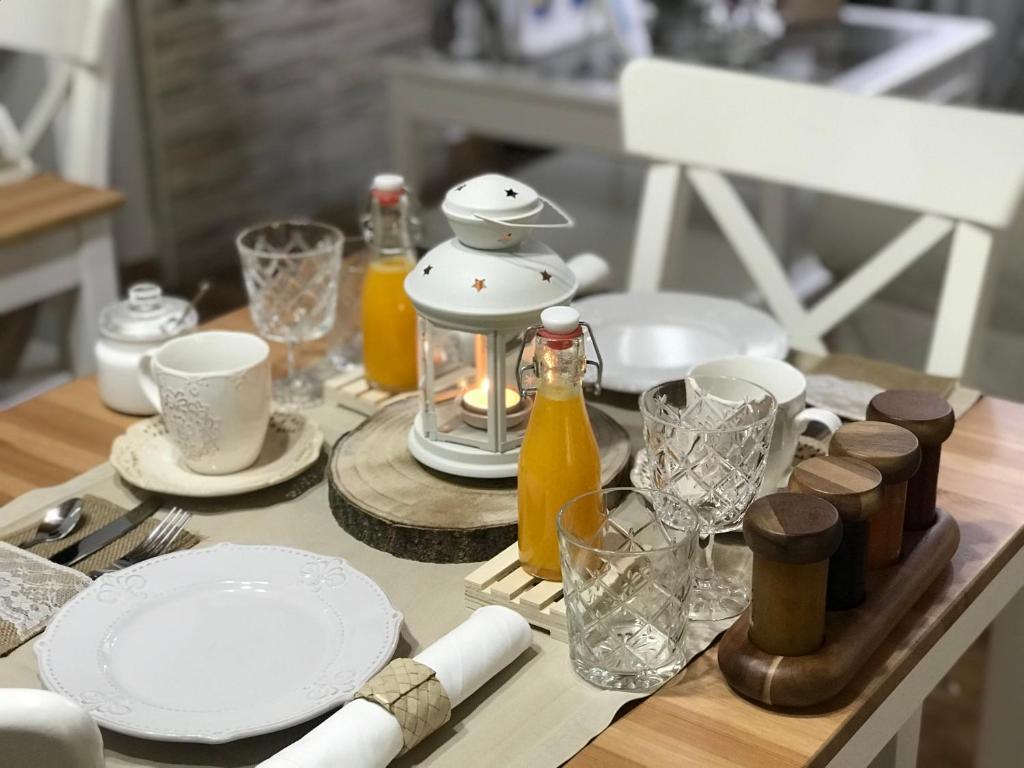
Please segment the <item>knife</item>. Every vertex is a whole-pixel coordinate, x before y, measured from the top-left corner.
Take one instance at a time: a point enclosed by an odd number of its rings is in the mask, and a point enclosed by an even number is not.
[[[124,515],[116,519],[77,542],[66,547],[50,557],[50,561],[60,565],[70,566],[75,564],[132,530],[159,510],[164,501],[161,496],[153,496],[138,505]]]

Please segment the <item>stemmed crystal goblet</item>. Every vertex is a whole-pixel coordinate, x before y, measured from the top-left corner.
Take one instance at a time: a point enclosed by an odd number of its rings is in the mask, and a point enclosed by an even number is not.
[[[677,496],[699,521],[704,563],[697,567],[689,617],[700,620],[716,620],[738,615],[750,600],[746,583],[716,571],[713,559],[714,535],[736,527],[762,483],[777,407],[774,397],[766,390],[750,382],[734,378],[701,376],[665,383],[643,392],[640,402],[654,487]]]
[[[313,377],[295,369],[295,344],[316,340],[326,335],[334,323],[338,293],[338,283],[344,234],[331,225],[301,220],[292,220],[263,224],[246,229],[237,236],[236,243],[240,258],[253,321],[261,337],[287,344],[287,377],[274,382],[274,400],[284,410],[316,405],[322,398],[322,385]]]

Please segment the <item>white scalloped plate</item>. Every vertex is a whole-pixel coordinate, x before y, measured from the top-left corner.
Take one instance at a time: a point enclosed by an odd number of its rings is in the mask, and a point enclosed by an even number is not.
[[[347,702],[358,688],[393,656],[403,619],[377,584],[343,560],[285,547],[222,544],[168,555],[102,577],[63,607],[34,646],[44,686],[83,705],[102,727],[137,737],[168,741],[221,743],[278,730],[303,722]]]
[[[788,338],[782,327],[768,314],[734,300],[682,292],[660,292],[656,293],[611,293],[589,296],[572,303],[580,311],[582,320],[589,323],[603,355],[603,387],[616,392],[640,393],[652,386],[686,376],[695,365],[719,358],[740,355],[783,359],[788,351]]]
[[[171,439],[161,417],[157,416],[132,424],[112,445],[110,460],[112,465],[127,482],[137,487],[157,493],[191,497],[220,497],[247,493],[268,488],[293,478],[313,464],[319,456],[323,442],[322,432],[311,420],[300,414],[275,412],[271,416],[263,448],[254,465],[237,472],[221,475],[208,475],[195,472],[185,465]]]

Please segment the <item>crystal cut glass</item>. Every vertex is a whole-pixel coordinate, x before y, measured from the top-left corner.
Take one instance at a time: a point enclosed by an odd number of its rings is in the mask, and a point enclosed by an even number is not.
[[[686,663],[684,644],[698,538],[698,523],[677,497],[651,489],[613,488],[581,495],[565,504],[558,516],[558,533],[571,662],[577,674],[594,685],[612,689],[642,691],[653,689],[673,677]],[[670,518],[675,522],[670,528],[661,521]]]
[[[255,226],[240,233],[236,240],[253,322],[262,337],[287,344],[288,377],[274,382],[274,399],[280,407],[287,409],[314,405],[321,400],[322,385],[311,376],[296,370],[295,347],[298,343],[320,339],[329,332],[335,320],[339,275],[344,235],[330,225],[304,221],[284,221]]]
[[[764,476],[777,407],[774,396],[752,382],[724,377],[692,377],[651,388],[641,396],[645,440],[654,487],[680,498],[685,509],[699,520],[704,563],[697,568],[695,593],[690,610],[691,619],[716,620],[738,615],[750,601],[746,583],[716,572],[713,560],[714,535],[737,527],[749,503],[756,497]],[[665,518],[666,526],[675,525],[670,516]]]

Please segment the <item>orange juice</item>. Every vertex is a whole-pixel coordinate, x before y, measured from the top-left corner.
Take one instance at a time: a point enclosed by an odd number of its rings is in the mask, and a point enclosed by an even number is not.
[[[601,466],[599,450],[587,414],[582,391],[582,381],[585,362],[582,336],[577,325],[576,332],[538,334],[536,360],[538,375],[538,392],[520,452],[518,479],[518,542],[521,566],[530,574],[547,580],[559,580],[561,576],[556,519],[561,506],[577,495],[601,489]],[[599,497],[595,497],[592,514],[576,512],[573,533],[583,539],[589,538],[600,525]]]
[[[378,258],[367,267],[361,302],[365,377],[378,388],[394,392],[411,390],[417,388],[416,313],[404,290],[404,278],[415,265],[413,258],[407,255],[391,255]]]

